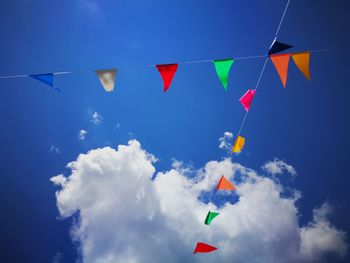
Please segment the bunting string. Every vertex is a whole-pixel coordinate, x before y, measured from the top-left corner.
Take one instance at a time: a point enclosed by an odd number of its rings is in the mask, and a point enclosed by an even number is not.
[[[322,49],[282,54],[279,53],[293,47],[290,45],[277,41],[278,36],[290,4],[291,0],[288,0],[284,9],[271,45],[266,54],[262,55],[241,56],[222,59],[214,59],[196,60],[164,64],[155,64],[147,65],[147,67],[157,68],[162,78],[165,92],[169,89],[179,65],[183,65],[204,63],[213,63],[218,77],[225,91],[227,91],[229,75],[232,65],[238,60],[250,60],[264,58],[264,62],[259,74],[254,90],[249,90],[241,97],[239,101],[245,109],[245,113],[243,117],[234,142],[230,145],[229,158],[231,159],[233,153],[239,153],[243,149],[245,142],[245,138],[241,136],[242,131],[245,125],[251,104],[259,87],[266,68],[267,63],[270,58],[281,80],[284,87],[286,87],[288,72],[288,66],[291,57],[297,67],[309,81],[310,75],[309,65],[310,53],[320,53],[332,51],[331,49]],[[50,86],[58,91],[61,91],[54,86],[54,76],[58,75],[71,74],[71,71],[63,71],[61,72],[55,72],[39,74],[28,74],[0,76],[0,79],[4,79],[30,77],[42,82]],[[117,68],[102,69],[94,70],[99,79],[101,84],[106,92],[113,92],[115,86],[115,82],[118,71]],[[215,190],[233,191],[237,189],[223,174]],[[198,242],[193,253],[209,253],[219,249],[203,242]],[[218,212],[209,211],[203,223],[209,225],[219,214]]]
[[[263,65],[261,70],[254,90],[248,90],[243,96],[240,101],[245,108],[246,112],[243,118],[234,143],[232,149],[230,152],[230,159],[233,153],[240,152],[243,147],[245,142],[245,138],[240,136],[242,130],[246,121],[249,111],[250,105],[256,93],[260,83],[266,67],[269,56],[272,52],[271,51],[277,41],[277,36],[281,26],[289,5],[290,0],[288,1],[279,24],[272,44],[269,49],[267,54]],[[209,253],[216,250],[217,248],[210,245],[198,242],[195,249],[193,254],[200,253]],[[228,180],[227,181],[223,175],[220,181],[216,190],[218,190],[222,184],[223,180],[225,179],[225,183],[229,185],[220,189],[229,190],[236,190],[236,189]],[[284,44],[280,42],[278,47],[275,51],[276,53],[282,50],[292,47]],[[209,211],[207,216],[210,220],[211,211]],[[207,218],[204,222],[207,223]],[[219,214],[216,212],[215,216]]]
[[[288,8],[290,3],[290,0],[288,0],[288,1],[285,8],[282,16],[279,23],[278,27],[276,31],[275,38],[277,38],[278,34],[284,19]]]
[[[23,74],[21,75],[12,75],[4,76],[0,76],[0,79],[18,78],[33,76],[30,74]],[[70,74],[74,72],[52,72],[54,73],[50,73],[48,74],[57,75]],[[41,75],[42,73],[40,74],[34,74],[37,75]]]
[[[213,59],[206,59],[204,60],[197,60],[181,62],[177,62],[177,64],[181,65],[182,64],[193,64],[208,63],[213,62]],[[234,60],[245,60],[261,58],[266,57],[266,55],[256,55],[252,56],[247,56],[233,57]],[[151,64],[146,66],[150,67],[153,67],[159,65],[157,64]]]
[[[247,56],[231,57],[235,60],[246,60],[264,58],[268,58],[268,55],[264,54],[266,55],[257,55]],[[209,63],[213,62],[214,59],[206,59],[204,60],[196,60],[190,61],[178,62],[176,63],[180,65],[185,64],[194,64]],[[312,53],[316,53],[329,52],[333,50],[331,49],[319,49],[315,50],[311,50],[308,52]],[[154,67],[160,64],[149,64],[148,67]],[[167,63],[161,63],[164,64],[169,64]]]
[[[268,58],[266,58],[261,71],[257,82],[254,90],[257,91],[258,88],[262,77],[265,70],[267,64]],[[238,136],[240,135],[246,120],[247,116],[249,112],[249,109],[245,114],[243,118],[242,122],[237,134]]]
[[[235,61],[236,60],[246,60],[264,58],[269,57],[266,55],[253,55],[251,56],[245,56],[233,57]],[[196,60],[190,61],[178,62],[177,64],[181,65],[182,64],[193,64],[208,63],[213,62],[214,59],[207,59],[205,60]],[[17,75],[10,75],[0,76],[0,79],[21,78],[24,77],[28,77],[32,75],[33,74],[19,74]],[[331,49],[319,49],[315,50],[311,50],[308,52],[313,53],[318,53],[329,52],[334,51]],[[71,74],[75,72],[73,71],[65,71],[61,72],[55,72],[49,74],[58,75]],[[146,66],[149,67],[154,67],[158,65],[160,64],[150,64]],[[38,73],[34,75],[39,75],[44,73]]]
[[[262,68],[257,82],[254,91],[255,89],[255,95],[256,93],[258,88],[265,70],[268,61],[269,53],[264,56],[265,58],[265,60]],[[285,8],[281,18],[274,38],[273,43],[276,41],[279,31],[281,27],[287,11],[290,3],[290,0],[288,0],[288,1]],[[249,111],[250,110],[247,110],[243,118],[239,129],[237,133],[237,138],[239,138],[241,134],[243,128],[245,124]],[[315,50],[312,52],[322,52],[329,51],[329,49],[326,49],[322,50]],[[232,155],[232,151],[230,151],[230,158]],[[271,48],[273,44],[272,44],[270,48]]]

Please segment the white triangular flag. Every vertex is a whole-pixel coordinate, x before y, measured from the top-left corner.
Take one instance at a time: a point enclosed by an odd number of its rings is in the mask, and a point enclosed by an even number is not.
[[[111,69],[97,70],[95,71],[99,78],[102,85],[106,92],[111,92],[114,90],[116,74],[117,74],[117,69],[115,68]]]

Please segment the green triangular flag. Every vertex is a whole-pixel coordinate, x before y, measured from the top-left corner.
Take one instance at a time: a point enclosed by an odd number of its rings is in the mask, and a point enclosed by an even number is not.
[[[216,70],[216,72],[226,92],[227,89],[228,79],[228,77],[231,66],[234,62],[234,59],[224,59],[222,60],[213,60],[214,65]]]
[[[216,212],[213,212],[209,211],[207,215],[204,223],[207,225],[210,225],[211,221],[217,216],[220,214]]]

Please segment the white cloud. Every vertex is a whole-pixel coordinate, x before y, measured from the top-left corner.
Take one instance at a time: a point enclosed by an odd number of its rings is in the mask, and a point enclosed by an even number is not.
[[[309,223],[309,225],[301,229],[301,241],[302,239],[301,247],[301,251],[303,256],[312,262],[317,260],[322,257],[322,254],[326,253],[330,249],[338,254],[342,257],[344,257],[349,245],[343,243],[346,237],[346,233],[340,230],[338,230],[332,227],[327,218],[327,217],[331,212],[331,207],[326,203],[317,209],[314,209],[313,214],[313,221]]]
[[[92,117],[91,122],[95,124],[96,125],[101,123],[103,119],[103,118],[100,114],[95,111],[92,115]]]
[[[65,184],[67,180],[66,176],[65,178],[62,174],[60,175],[58,175],[54,177],[50,178],[50,181],[54,183],[56,185],[61,186]]]
[[[87,131],[82,129],[82,130],[79,131],[79,140],[81,140],[81,141],[85,139],[88,132]]]
[[[172,168],[173,168],[178,171],[180,171],[181,174],[186,175],[190,175],[194,173],[195,171],[192,165],[193,164],[186,164],[182,161],[180,161],[176,159],[172,159]]]
[[[60,154],[60,149],[54,145],[52,144],[49,149],[49,152],[51,153],[58,154],[56,155]]]
[[[231,150],[232,144],[233,134],[231,132],[227,132],[228,131],[224,132],[224,133],[223,137],[219,138],[219,148],[222,149],[227,150]]]
[[[171,171],[158,172],[154,181],[150,180],[156,171],[153,164],[156,160],[154,156],[144,151],[138,141],[132,140],[126,145],[119,145],[117,150],[107,147],[93,150],[85,154],[80,154],[77,160],[68,164],[71,172],[67,178],[60,174],[50,179],[62,189],[56,192],[57,205],[62,218],[77,216],[71,231],[73,239],[79,243],[84,263],[97,262],[229,262],[277,262],[281,263],[298,262],[319,262],[323,256],[332,253],[342,257],[348,251],[344,233],[333,226],[326,217],[330,210],[328,204],[314,211],[314,219],[306,226],[300,226],[298,221],[300,215],[295,204],[299,196],[297,191],[289,197],[284,196],[284,187],[276,180],[259,175],[253,170],[227,159],[209,162],[201,169],[195,171],[191,168],[186,169],[182,162],[174,161]],[[238,196],[238,200],[235,204],[227,203],[220,208],[210,202],[206,204],[200,201],[199,195],[212,189],[223,174],[237,186],[238,190],[232,195],[217,193],[217,198]],[[192,255],[193,250],[197,241],[206,242],[218,247],[218,251],[203,255]],[[209,227],[202,223],[209,209],[221,213]],[[192,177],[186,176],[188,170],[192,173]]]
[[[283,161],[276,158],[272,161],[266,162],[262,167],[263,170],[272,175],[279,175],[284,173],[285,172],[286,172],[292,175],[296,175],[296,171],[293,166],[290,165]]]

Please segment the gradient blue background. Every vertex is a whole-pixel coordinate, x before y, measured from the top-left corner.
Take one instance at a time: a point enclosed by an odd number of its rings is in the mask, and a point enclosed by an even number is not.
[[[221,87],[211,63],[181,65],[168,92],[164,95],[160,75],[148,64],[179,62],[265,54],[273,38],[286,2],[277,0],[217,1],[103,1],[90,5],[85,1],[0,1],[0,75],[44,73],[70,70],[74,74],[58,76],[54,82],[63,91],[59,93],[32,78],[0,79],[0,262],[51,262],[56,253],[61,253],[62,262],[75,262],[77,255],[69,236],[70,220],[57,220],[58,212],[55,203],[55,188],[48,178],[66,171],[64,167],[79,154],[93,148],[127,143],[130,138],[137,138],[146,150],[156,155],[160,160],[156,165],[158,170],[169,170],[172,158],[192,163],[197,169],[208,161],[220,159],[224,153],[218,149],[218,138],[226,131],[237,132],[245,112],[237,100],[247,89],[254,88],[264,59],[237,61],[232,68],[227,93]],[[295,46],[294,51],[299,51],[330,48],[332,52],[311,54],[311,82],[307,81],[292,62],[290,66],[287,88],[283,88],[275,70],[269,62],[242,134],[248,139],[243,153],[235,159],[244,165],[259,170],[263,163],[276,157],[286,160],[296,168],[298,176],[287,184],[302,191],[303,198],[298,203],[303,225],[312,218],[312,209],[327,201],[335,208],[331,221],[339,228],[350,231],[348,152],[350,146],[349,103],[349,39],[350,1],[312,1],[292,0],[279,35],[280,40]],[[115,93],[109,94],[104,92],[92,70],[111,67],[119,67]],[[89,121],[94,110],[104,117],[102,124],[95,126]],[[85,142],[78,141],[79,129],[89,130]],[[60,149],[60,154],[49,153],[52,144]]]

